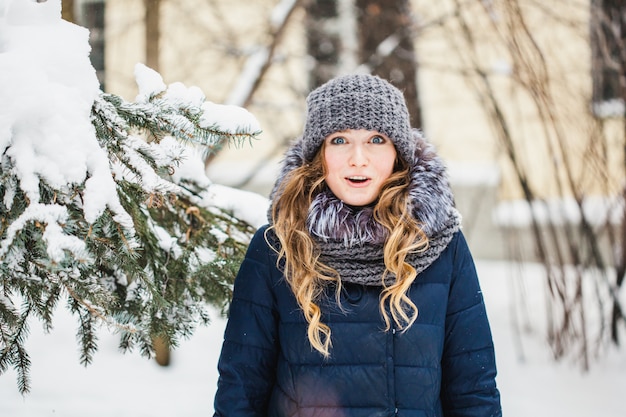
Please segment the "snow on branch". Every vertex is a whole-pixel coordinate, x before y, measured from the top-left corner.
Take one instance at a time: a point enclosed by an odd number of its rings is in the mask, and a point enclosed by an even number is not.
[[[95,71],[89,60],[88,31],[61,19],[59,0],[40,3],[17,1],[4,3],[0,28],[0,223],[0,375],[11,366],[18,371],[18,389],[24,393],[30,389],[28,354],[24,346],[30,320],[39,319],[47,330],[52,328],[53,311],[64,301],[77,319],[81,363],[89,364],[98,344],[94,333],[102,323],[120,335],[120,347],[125,350],[137,349],[146,356],[154,355],[153,340],[158,337],[175,347],[179,338],[190,336],[197,325],[209,323],[207,303],[224,309],[229,300],[233,281],[251,235],[262,220],[239,208],[242,195],[214,187],[202,169],[202,153],[211,153],[223,142],[241,143],[255,139],[261,131],[258,121],[245,109],[208,102],[200,89],[177,83],[166,85],[158,73],[139,63],[134,69],[140,92],[135,102],[127,102],[117,95],[101,93]],[[265,216],[264,200],[260,196],[255,209]]]

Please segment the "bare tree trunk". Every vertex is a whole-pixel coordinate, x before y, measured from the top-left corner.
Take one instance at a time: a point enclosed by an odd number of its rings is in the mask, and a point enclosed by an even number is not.
[[[404,92],[411,117],[412,125],[419,128],[422,124],[422,119],[417,86],[417,77],[416,62],[411,30],[412,26],[409,0],[322,0],[320,1],[308,1],[306,5],[306,22],[308,52],[312,60],[310,75],[311,87],[315,87],[342,73],[358,71],[375,74],[389,80]]]
[[[422,127],[422,117],[417,85],[417,66],[412,36],[412,22],[410,5],[408,0],[355,0],[358,11],[359,45],[360,61],[372,73],[387,79],[403,91],[406,99],[413,127]]]
[[[145,35],[146,65],[158,72],[159,70],[159,55],[160,33],[160,12],[161,0],[144,0],[145,12]]]
[[[356,13],[355,5],[353,0],[323,0],[321,1],[308,1],[306,5],[306,18],[305,23],[307,34],[307,47],[309,56],[313,59],[310,74],[310,85],[313,89],[340,74],[354,71],[358,65],[358,47]]]
[[[338,13],[337,4],[337,0],[323,0],[319,1],[308,1],[306,5],[306,18],[305,23],[307,35],[307,49],[309,56],[312,60],[309,76],[310,80],[310,86],[313,88],[322,84],[335,76],[338,59],[339,47],[340,39],[336,33],[327,30],[328,21],[332,19],[337,19]]]
[[[615,61],[614,66],[618,74],[619,85],[618,86],[619,96],[626,109],[626,3],[622,0],[604,0],[602,6],[602,25],[608,29],[601,32],[605,35],[604,44],[612,46],[611,51],[612,55],[608,57],[602,57],[606,60],[611,59]],[[626,274],[626,205],[624,208],[624,214],[620,230],[617,232],[621,234],[617,241],[621,240],[621,251],[617,254],[618,258],[616,264],[616,279],[615,283],[617,292],[622,288]],[[611,337],[615,344],[619,344],[619,338],[618,325],[624,318],[624,313],[618,300],[614,300],[611,324]],[[626,136],[623,141],[624,147],[624,167],[626,167]],[[626,117],[623,117],[624,132],[626,135]],[[623,196],[626,202],[626,183],[623,190]],[[626,116],[626,113],[621,116]]]
[[[623,0],[619,1],[614,0],[610,1],[613,8],[613,12],[618,19],[619,23],[619,29],[617,32],[619,39],[617,43],[620,47],[619,60],[620,65],[619,68],[620,92],[621,101],[626,105],[626,52],[624,48],[626,47],[626,6]],[[621,249],[616,264],[616,288],[619,292],[626,277],[626,205],[625,203],[620,232]],[[623,324],[625,315],[617,298],[613,303],[613,311],[611,325],[611,337],[615,344],[619,345],[619,337],[618,326],[620,322]],[[624,161],[624,167],[626,167],[626,137],[623,138]],[[626,184],[624,184],[622,195],[626,203]],[[624,130],[626,136],[626,117],[623,118]]]
[[[76,22],[76,18],[74,8],[75,1],[73,0],[62,0],[62,18],[67,21],[74,23]]]

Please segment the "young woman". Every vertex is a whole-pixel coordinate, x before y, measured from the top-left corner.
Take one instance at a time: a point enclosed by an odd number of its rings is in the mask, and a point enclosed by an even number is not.
[[[272,194],[269,224],[256,233],[237,277],[218,369],[220,373],[215,401],[215,416],[447,416],[501,416],[500,397],[495,381],[496,372],[493,343],[474,264],[462,232],[442,162],[418,131],[411,129],[403,93],[384,80],[370,75],[346,75],[330,81],[309,94],[304,134],[289,148]]]

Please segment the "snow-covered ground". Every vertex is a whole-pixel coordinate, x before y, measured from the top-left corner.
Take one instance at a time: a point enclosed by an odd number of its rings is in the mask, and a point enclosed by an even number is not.
[[[183,342],[174,353],[170,367],[162,367],[136,353],[122,354],[117,351],[117,339],[103,329],[100,338],[100,349],[89,367],[79,366],[74,322],[67,312],[59,310],[56,317],[56,327],[51,334],[44,334],[37,323],[32,323],[32,332],[27,345],[32,358],[32,391],[23,397],[18,393],[14,371],[8,371],[0,377],[0,416],[5,417],[105,417],[127,417],[211,416],[213,411],[212,402],[217,380],[216,364],[225,322],[216,316],[211,326],[200,328],[191,339]],[[626,407],[621,396],[626,386],[626,350],[611,352],[605,358],[595,362],[589,373],[584,373],[571,362],[554,363],[541,334],[543,290],[540,271],[533,265],[525,266],[523,276],[530,308],[530,319],[537,331],[522,336],[521,350],[511,326],[511,285],[517,273],[508,263],[477,260],[477,264],[494,334],[499,368],[498,382],[501,391],[504,413],[507,417],[622,417],[626,415]]]
[[[201,328],[175,351],[170,367],[162,367],[136,353],[122,355],[117,348],[117,338],[104,329],[100,333],[99,350],[90,366],[79,365],[74,320],[66,311],[58,309],[54,319],[55,329],[45,335],[39,323],[33,322],[27,344],[32,363],[31,378],[32,391],[24,397],[18,393],[15,371],[9,370],[0,375],[0,417],[130,417],[211,416],[217,377],[216,367],[225,321],[216,315],[211,326]],[[60,0],[42,3],[0,0],[0,97],[7,98],[0,101],[0,149],[16,143],[16,135],[23,139],[40,138],[31,143],[39,147],[35,155],[51,155],[50,160],[58,162],[59,172],[85,164],[67,164],[67,158],[53,158],[59,149],[83,149],[78,155],[91,161],[91,151],[83,147],[86,135],[79,128],[89,128],[89,108],[98,89],[95,71],[88,62],[87,32],[60,21]],[[509,263],[477,261],[478,267],[491,320],[499,365],[499,383],[505,415],[509,417],[626,417],[626,408],[621,397],[626,386],[626,350],[607,352],[586,374],[570,362],[556,363],[552,361],[541,330],[545,316],[542,312],[543,298],[542,275],[536,266],[528,265],[524,270],[529,320],[535,333],[525,333],[519,343],[511,323],[513,281],[519,278]],[[53,163],[23,163],[26,176],[35,168],[46,167],[48,173]],[[67,126],[71,127],[76,141],[69,145]],[[239,200],[222,192],[225,202]],[[77,177],[65,182],[83,181],[84,171]],[[257,203],[240,206],[259,209]],[[51,140],[60,138],[66,141],[60,144]],[[257,212],[265,217],[265,207]],[[85,99],[76,101],[76,95]]]

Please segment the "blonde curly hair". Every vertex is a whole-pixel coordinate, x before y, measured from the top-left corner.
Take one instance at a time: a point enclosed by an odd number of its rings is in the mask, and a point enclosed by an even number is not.
[[[321,321],[322,312],[317,302],[330,282],[336,284],[335,298],[340,307],[341,280],[337,271],[320,261],[320,251],[308,231],[306,221],[309,208],[315,196],[325,189],[326,169],[323,156],[325,144],[323,143],[312,162],[293,169],[278,184],[271,211],[272,225],[268,230],[273,230],[281,245],[276,249],[279,263],[284,260],[283,271],[308,324],[307,333],[311,346],[327,358],[330,354],[331,342],[331,328]],[[405,260],[410,253],[427,250],[429,242],[418,221],[412,215],[408,192],[410,183],[409,166],[398,155],[392,175],[384,183],[379,197],[373,209],[373,218],[389,232],[383,248],[385,271],[381,279],[382,290],[379,307],[388,331],[394,322],[399,329],[406,329],[414,323],[418,314],[418,308],[406,294],[417,275],[415,268]],[[387,285],[385,278],[390,275],[396,277],[392,284]],[[386,310],[388,304],[391,318]]]

